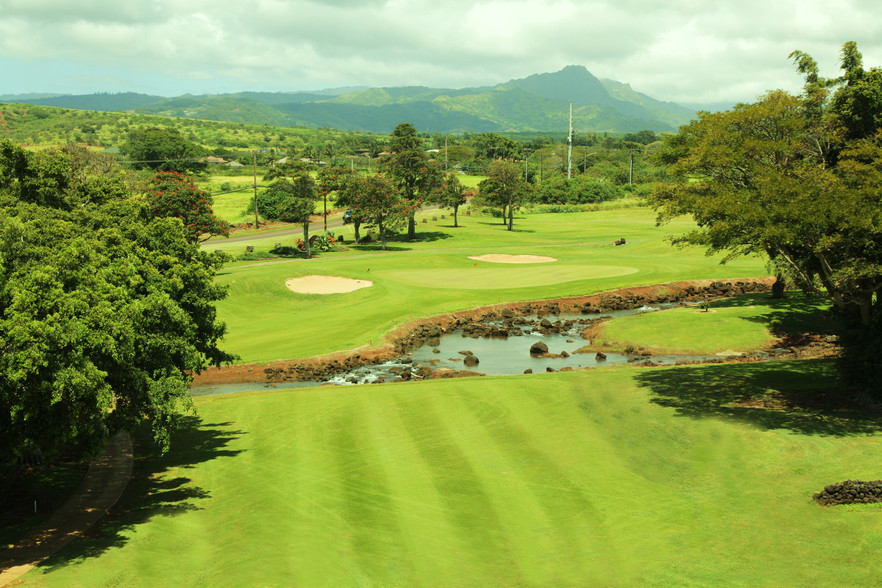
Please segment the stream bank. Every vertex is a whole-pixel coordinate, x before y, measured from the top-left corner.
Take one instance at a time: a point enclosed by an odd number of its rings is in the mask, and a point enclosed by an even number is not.
[[[560,332],[560,317],[582,317],[587,323],[605,314],[661,305],[672,305],[710,301],[751,293],[770,292],[774,277],[759,279],[694,280],[619,289],[582,296],[492,305],[423,319],[404,324],[390,332],[382,345],[308,358],[277,362],[263,365],[234,365],[208,369],[194,378],[193,388],[231,384],[257,383],[292,386],[297,382],[318,383],[332,381],[344,383],[340,376],[391,362],[390,367],[400,366],[402,372],[395,377],[399,379],[416,379],[483,375],[478,365],[464,370],[422,365],[414,369],[414,360],[406,356],[426,345],[430,346],[445,335],[462,330],[475,340],[516,336],[513,326],[523,335],[524,317],[535,317],[539,324],[536,332],[542,335]],[[572,339],[572,331],[567,332]]]

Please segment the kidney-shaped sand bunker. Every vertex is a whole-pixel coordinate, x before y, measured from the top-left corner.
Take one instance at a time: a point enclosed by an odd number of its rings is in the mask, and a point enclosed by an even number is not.
[[[311,275],[286,280],[286,286],[291,290],[298,293],[311,294],[326,294],[345,293],[372,286],[372,282],[367,280],[360,280],[335,276]]]

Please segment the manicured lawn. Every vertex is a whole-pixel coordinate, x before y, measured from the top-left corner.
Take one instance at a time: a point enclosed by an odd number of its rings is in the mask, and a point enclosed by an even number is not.
[[[90,538],[78,540],[23,578],[24,586],[596,586],[877,586],[882,535],[879,506],[821,508],[810,497],[826,485],[848,479],[877,479],[882,468],[882,423],[877,414],[832,408],[828,398],[842,390],[830,361],[804,361],[645,369],[622,367],[578,372],[277,391],[258,387],[254,393],[197,398],[198,412],[174,438],[172,452],[160,458],[139,445],[135,476],[115,513]],[[231,264],[218,277],[231,294],[218,308],[230,328],[224,347],[251,362],[309,356],[374,343],[404,320],[494,303],[578,295],[620,287],[689,279],[764,276],[763,260],[743,258],[723,267],[697,249],[672,250],[664,238],[687,224],[656,228],[652,211],[634,208],[583,214],[525,215],[510,233],[496,219],[462,216],[463,228],[453,229],[449,218],[419,224],[417,241],[393,240],[385,253],[373,246],[266,265]],[[793,296],[783,304],[758,295],[714,304],[712,314],[686,309],[635,317],[617,337],[638,343],[697,350],[753,344],[776,318],[797,331],[818,324],[818,301]],[[286,289],[285,279],[312,274],[336,275],[372,281],[374,286],[347,294],[301,295]],[[468,259],[488,252],[553,256],[553,263],[512,266]],[[205,245],[235,251],[246,242]],[[611,243],[622,236],[629,242],[621,248]]]
[[[453,230],[450,218],[418,225],[417,241],[392,240],[389,251],[378,251],[378,246],[352,247],[345,253],[321,254],[312,260],[299,259],[261,265],[234,264],[224,269],[218,281],[229,286],[229,297],[218,305],[219,313],[230,329],[223,346],[247,363],[311,356],[379,342],[384,334],[406,320],[490,304],[587,294],[613,288],[688,279],[765,276],[764,263],[759,259],[740,259],[723,266],[697,249],[674,250],[664,238],[676,230],[683,230],[685,224],[656,228],[651,210],[637,208],[574,214],[535,214],[517,218],[514,233],[504,229],[497,218],[461,216],[462,227]],[[373,287],[346,294],[308,295],[293,293],[284,286],[288,278],[315,274],[330,275],[373,281]],[[468,258],[487,253],[529,254],[554,257],[556,262],[518,265],[480,262]],[[246,243],[211,242],[205,247],[244,251]],[[269,235],[255,243],[274,243],[285,239]],[[616,248],[612,242],[625,235],[629,243]]]
[[[173,451],[163,458],[141,458],[121,509],[92,539],[78,541],[23,578],[25,586],[574,586],[877,586],[882,536],[879,507],[821,508],[810,500],[824,485],[850,478],[877,479],[882,468],[882,438],[879,419],[843,411],[755,409],[742,404],[750,395],[791,394],[837,387],[826,362],[652,369],[613,368],[589,372],[254,393],[198,400],[200,418],[175,437]]]
[[[717,353],[725,351],[746,351],[760,348],[774,337],[769,328],[773,320],[780,320],[784,328],[791,327],[798,332],[803,328],[823,324],[822,311],[830,307],[829,302],[822,299],[805,297],[800,294],[792,294],[783,300],[775,300],[766,294],[719,301],[711,304],[706,312],[696,307],[679,308],[625,317],[607,322],[601,327],[595,344],[602,341],[619,348],[629,345],[646,347],[655,352],[690,353]]]

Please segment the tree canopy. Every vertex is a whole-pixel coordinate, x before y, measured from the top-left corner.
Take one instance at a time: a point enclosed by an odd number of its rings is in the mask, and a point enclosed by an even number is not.
[[[64,153],[32,154],[5,142],[0,143],[0,210],[0,456],[0,465],[35,449],[50,457],[72,444],[95,449],[113,432],[149,421],[158,444],[166,447],[178,414],[190,405],[188,387],[194,373],[232,359],[217,346],[226,329],[217,320],[214,305],[226,292],[213,282],[222,258],[199,250],[178,219],[153,216],[143,201],[130,197],[122,183],[104,178],[109,188],[98,197],[93,189],[86,200],[71,175],[63,172],[70,160]]]
[[[454,216],[454,228],[458,228],[458,210],[460,206],[464,205],[471,194],[460,182],[455,173],[450,173],[443,178],[443,182],[440,187],[433,195],[432,202],[436,203],[442,207],[452,209]]]
[[[408,213],[408,206],[391,180],[379,174],[357,178],[348,188],[351,192],[351,202],[353,211],[366,225],[376,227],[384,250],[387,248],[386,235],[387,230],[396,226],[406,218]]]
[[[203,160],[204,150],[198,145],[187,139],[176,128],[149,127],[133,129],[128,132],[127,141],[121,145],[120,150],[131,160],[132,166],[136,169],[149,169],[157,171],[174,171],[182,173],[204,171],[208,164]]]
[[[479,195],[481,200],[493,206],[499,206],[502,210],[503,220],[505,221],[507,210],[507,227],[509,231],[513,230],[513,210],[530,192],[530,185],[524,180],[521,170],[513,164],[502,161],[496,161],[488,167],[488,178],[479,183]]]
[[[414,128],[410,123],[399,123],[391,134],[390,148],[391,154],[386,162],[386,168],[389,176],[398,189],[408,209],[408,239],[415,238],[415,213],[441,184],[442,169],[437,162],[430,161]]]
[[[683,214],[693,215],[698,227],[676,239],[676,243],[702,245],[710,252],[726,252],[726,259],[745,254],[767,254],[773,269],[807,290],[824,292],[845,315],[867,328],[880,319],[882,282],[882,137],[879,127],[882,117],[882,75],[877,69],[865,71],[854,43],[845,44],[842,55],[843,77],[833,80],[822,79],[812,58],[798,51],[791,54],[806,81],[804,94],[796,97],[781,91],[770,92],[755,104],[743,104],[723,113],[701,113],[699,119],[681,128],[679,134],[668,138],[659,156],[677,181],[657,186],[651,199],[660,211],[659,222]]]
[[[212,210],[213,199],[210,194],[198,188],[192,178],[177,172],[161,172],[149,180],[146,198],[150,214],[157,217],[179,218],[183,224],[189,243],[196,244],[212,236],[229,236],[230,227],[227,222],[216,218]]]

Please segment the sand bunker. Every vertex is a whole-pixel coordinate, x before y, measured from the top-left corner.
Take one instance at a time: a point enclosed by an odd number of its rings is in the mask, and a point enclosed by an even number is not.
[[[526,255],[492,254],[487,254],[479,256],[472,256],[468,258],[480,261],[498,263],[523,264],[530,263],[544,263],[557,261],[555,258],[542,256]]]
[[[365,280],[359,280],[335,276],[310,275],[286,280],[286,286],[290,289],[295,292],[307,294],[326,294],[345,293],[372,286],[372,282]]]

